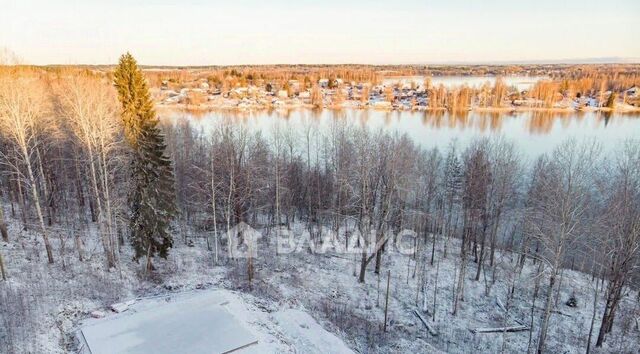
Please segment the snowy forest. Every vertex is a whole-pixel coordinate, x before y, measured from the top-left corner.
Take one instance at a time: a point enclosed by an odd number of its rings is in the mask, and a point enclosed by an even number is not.
[[[312,117],[298,131],[277,123],[267,130],[257,131],[231,118],[216,122],[210,130],[199,129],[185,121],[162,119],[154,110],[145,79],[132,57],[123,56],[115,71],[104,72],[74,68],[0,67],[0,353],[74,353],[79,347],[73,331],[95,309],[135,297],[211,288],[236,290],[266,312],[284,305],[304,308],[357,353],[429,352],[636,353],[640,345],[640,140],[621,141],[615,146],[602,146],[597,139],[567,139],[550,153],[532,158],[508,137],[477,138],[470,142],[451,141],[447,149],[426,149],[406,136],[334,119],[328,131],[319,130]],[[236,258],[231,251],[233,228],[244,223],[261,232],[256,257]],[[359,235],[375,234],[375,252],[361,246],[361,253],[315,252],[329,232],[342,244]],[[302,253],[278,254],[275,243],[281,231],[310,235]],[[401,255],[390,246],[401,230],[414,230],[413,255]]]

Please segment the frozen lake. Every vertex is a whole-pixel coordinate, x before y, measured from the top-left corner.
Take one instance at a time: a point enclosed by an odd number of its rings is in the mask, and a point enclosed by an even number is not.
[[[415,142],[427,148],[435,147],[446,149],[451,141],[456,140],[461,147],[476,137],[502,136],[515,142],[522,152],[531,157],[551,151],[559,144],[570,137],[580,140],[595,138],[607,149],[614,148],[623,140],[640,137],[640,114],[608,114],[597,112],[556,113],[542,112],[487,113],[475,112],[466,112],[459,114],[440,112],[386,111],[368,110],[328,110],[314,111],[302,109],[286,111],[230,112],[215,111],[195,114],[178,111],[160,111],[160,116],[174,122],[189,122],[196,130],[210,131],[218,123],[227,119],[237,124],[244,125],[250,130],[259,130],[267,138],[271,137],[276,122],[280,123],[280,129],[292,129],[302,139],[306,130],[310,128],[327,135],[334,124],[342,122],[356,126],[361,126],[409,135]]]

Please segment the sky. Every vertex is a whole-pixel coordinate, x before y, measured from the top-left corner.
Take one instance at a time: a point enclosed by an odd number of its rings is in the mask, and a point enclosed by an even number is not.
[[[297,0],[293,1],[275,0],[180,0],[0,0],[0,48],[8,49],[30,64],[114,64],[122,53],[130,51],[142,65],[218,65],[241,64],[336,64],[341,63],[394,64],[523,62],[579,60],[598,58],[640,58],[640,1],[636,0],[486,0],[482,1],[460,0]]]

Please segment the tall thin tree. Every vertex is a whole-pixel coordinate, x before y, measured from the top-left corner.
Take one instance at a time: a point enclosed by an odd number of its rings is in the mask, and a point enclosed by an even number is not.
[[[174,176],[171,162],[165,154],[166,147],[163,136],[158,127],[158,122],[143,73],[138,67],[136,61],[131,54],[127,53],[121,57],[114,74],[114,81],[122,108],[121,114],[124,125],[125,137],[131,148],[131,192],[129,197],[131,242],[135,251],[134,260],[146,255],[148,271],[154,268],[150,260],[157,254],[165,259],[174,241],[168,229],[172,218],[176,215]]]

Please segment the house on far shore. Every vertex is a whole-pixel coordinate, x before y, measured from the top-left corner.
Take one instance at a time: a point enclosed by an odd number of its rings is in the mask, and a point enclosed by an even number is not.
[[[299,92],[298,97],[301,98],[310,98],[310,92],[305,90],[306,91],[303,91]]]
[[[288,83],[292,90],[296,92],[300,91],[301,85],[299,81],[294,79],[292,79],[288,81]]]
[[[279,90],[278,93],[278,97],[281,98],[288,98],[288,91],[286,90]]]
[[[318,85],[323,88],[327,88],[329,84],[329,79],[319,79],[318,81]]]
[[[392,107],[392,106],[391,102],[387,101],[377,101],[375,102],[374,103],[374,108],[377,109],[391,109]]]

